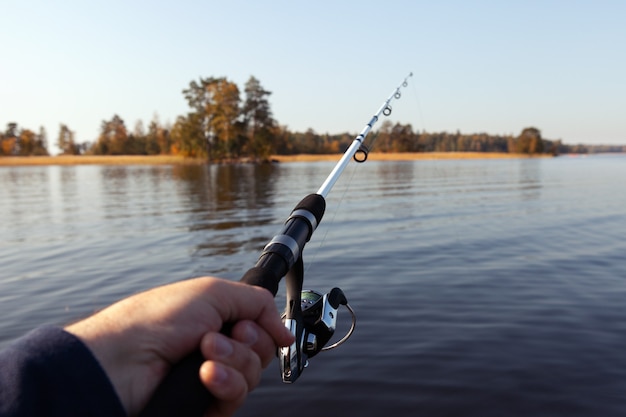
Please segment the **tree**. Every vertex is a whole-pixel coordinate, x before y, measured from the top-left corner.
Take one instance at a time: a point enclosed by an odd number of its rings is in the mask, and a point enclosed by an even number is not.
[[[128,135],[127,140],[125,146],[125,154],[138,155],[147,155],[146,149],[147,135],[146,135],[143,123],[141,120],[137,120],[134,127],[133,132]]]
[[[277,126],[275,131],[274,144],[275,152],[278,154],[283,154],[287,155],[293,153],[293,146],[289,139],[290,133],[286,126]]]
[[[391,132],[393,127],[393,123],[387,119],[382,122],[379,130],[372,133],[376,141],[376,150],[382,152],[390,152],[393,150],[392,145],[392,136]]]
[[[46,147],[46,138],[45,129],[41,126],[39,135],[29,129],[18,129],[18,123],[11,122],[7,124],[6,132],[0,134],[0,156],[21,156],[44,155],[48,155],[48,151]]]
[[[397,123],[392,127],[390,134],[393,139],[393,144],[392,149],[396,152],[404,152],[411,151],[414,145],[415,141],[414,133],[410,124],[404,125]]]
[[[148,127],[148,132],[146,136],[146,152],[151,155],[156,154],[165,154],[169,153],[171,147],[169,131],[161,126],[157,115],[155,114]]]
[[[200,78],[199,82],[192,81],[188,89],[182,90],[189,105],[194,111],[187,118],[187,123],[195,125],[194,129],[200,128],[204,136],[205,146],[205,153],[209,159],[218,159],[238,157],[241,151],[239,140],[241,125],[238,120],[240,115],[240,98],[238,86],[224,78]],[[194,150],[199,154],[203,152]]]
[[[110,121],[103,121],[101,125],[101,132],[96,143],[94,144],[92,149],[95,154],[108,155],[120,155],[128,153],[127,145],[128,139],[128,134],[123,120],[118,115],[114,115]]]
[[[531,154],[542,153],[544,149],[543,141],[539,129],[532,127],[523,129],[520,135],[517,139],[517,153],[526,153]]]
[[[279,133],[275,120],[273,118],[268,98],[271,92],[263,89],[258,79],[251,75],[244,88],[246,97],[242,109],[243,120],[244,126],[248,140],[248,150],[251,155],[257,157],[268,158],[275,149],[274,144],[274,139]]]
[[[28,129],[22,129],[18,137],[19,148],[18,149],[18,155],[23,156],[28,156],[33,155],[37,146],[36,141],[37,141],[36,134],[32,131]]]
[[[49,155],[49,153],[47,147],[47,133],[44,127],[40,125],[39,134],[37,135],[36,142],[36,146],[33,155]]]
[[[5,131],[1,138],[0,145],[0,155],[7,156],[11,156],[17,153],[18,140],[17,123],[12,122],[8,123]]]
[[[69,129],[67,125],[61,123],[57,142],[57,146],[60,150],[62,155],[75,155],[80,154],[80,147],[75,143],[74,136],[74,132]]]
[[[271,126],[275,124],[272,114],[269,102],[267,98],[272,93],[262,88],[260,81],[253,76],[251,76],[245,85],[244,91],[246,96],[242,111],[246,125],[250,125],[249,128],[259,128]]]
[[[189,157],[209,157],[207,146],[207,141],[201,115],[197,113],[191,113],[186,116],[179,116],[171,130],[170,136],[172,144],[171,147],[171,152],[176,155],[181,155]]]

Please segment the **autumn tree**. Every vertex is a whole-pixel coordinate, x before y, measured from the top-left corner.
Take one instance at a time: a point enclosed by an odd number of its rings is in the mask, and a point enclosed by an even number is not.
[[[37,135],[32,130],[26,129],[22,129],[19,134],[18,139],[18,145],[17,154],[20,156],[29,156],[34,154],[37,147]]]
[[[38,135],[32,130],[23,128],[18,130],[18,123],[11,122],[7,124],[6,132],[0,133],[0,156],[21,156],[48,155],[46,134],[45,130],[42,126]]]
[[[287,126],[282,126],[278,125],[275,129],[275,132],[273,141],[274,145],[275,153],[288,155],[289,154],[293,154],[293,146],[289,139],[290,139],[290,133]]]
[[[377,131],[371,132],[376,141],[376,150],[380,152],[390,152],[393,150],[392,145],[392,138],[391,131],[394,124],[389,120],[384,120],[380,127]]]
[[[5,131],[2,135],[0,142],[0,155],[4,156],[8,156],[15,155],[17,147],[18,140],[18,136],[17,123],[12,122],[8,123]]]
[[[124,154],[137,155],[147,155],[146,145],[147,147],[147,137],[143,123],[141,120],[137,120],[134,127],[133,131],[128,135],[126,143],[124,149]]]
[[[415,142],[415,137],[412,128],[410,124],[404,125],[397,123],[392,127],[390,134],[393,139],[392,144],[392,148],[396,152],[406,152],[411,151],[413,146]]]
[[[180,155],[188,157],[201,157],[210,158],[210,142],[208,141],[202,114],[195,113],[190,113],[186,116],[179,116],[172,128],[170,133],[171,141],[171,152],[176,155]]]
[[[75,133],[69,129],[67,125],[61,123],[57,142],[57,146],[60,150],[62,155],[77,155],[81,153],[81,148],[75,141]]]
[[[205,147],[204,151],[196,150],[195,153],[204,154],[210,159],[220,159],[238,157],[241,152],[240,138],[242,125],[240,119],[240,94],[237,85],[223,77],[219,78],[209,77],[211,78],[200,78],[199,82],[192,81],[187,89],[183,90],[186,100],[193,111],[184,120],[186,128],[191,129],[195,135],[200,129],[204,137]],[[179,128],[182,121],[179,117]]]
[[[166,154],[170,153],[170,149],[171,147],[169,131],[160,124],[158,116],[156,114],[148,127],[148,131],[146,137],[146,152],[151,155],[154,154]]]
[[[523,130],[517,139],[517,153],[524,153],[533,154],[542,153],[544,149],[543,141],[539,129],[532,127],[523,129]]]
[[[101,131],[97,141],[92,148],[93,153],[103,155],[121,155],[127,153],[127,149],[128,135],[126,127],[123,120],[118,115],[114,115],[110,121],[103,121],[101,125]]]

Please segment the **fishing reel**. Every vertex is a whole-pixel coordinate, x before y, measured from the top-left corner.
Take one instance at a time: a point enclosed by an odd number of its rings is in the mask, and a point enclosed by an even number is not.
[[[342,290],[335,287],[328,293],[323,295],[313,290],[303,290],[300,294],[300,302],[297,307],[292,300],[288,300],[287,308],[282,318],[285,325],[295,337],[295,342],[287,347],[280,348],[278,352],[283,383],[293,383],[299,377],[304,368],[308,366],[308,359],[323,351],[334,349],[344,343],[353,333],[356,323],[356,317],[354,311],[350,306]],[[339,341],[327,346],[336,329],[338,310],[341,305],[345,306],[351,314],[352,318],[351,328]]]

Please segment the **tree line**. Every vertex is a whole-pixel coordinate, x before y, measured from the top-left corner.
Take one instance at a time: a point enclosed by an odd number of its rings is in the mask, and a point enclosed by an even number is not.
[[[0,132],[0,156],[22,156],[49,155],[47,147],[47,133],[43,127],[41,127],[38,134],[29,129],[19,129],[18,124],[14,122],[8,123],[4,132]]]
[[[62,154],[127,155],[153,155],[164,154],[203,158],[214,161],[248,159],[267,160],[272,155],[340,153],[348,147],[355,137],[354,133],[320,134],[311,129],[304,132],[294,132],[281,125],[274,119],[269,101],[270,92],[264,89],[258,79],[252,75],[244,85],[243,94],[237,85],[224,77],[209,77],[191,81],[188,87],[182,91],[189,107],[188,113],[177,117],[173,124],[162,124],[156,116],[146,127],[140,119],[131,130],[119,115],[102,121],[99,136],[92,142],[78,142],[73,131],[66,124],[60,124],[56,143]],[[525,128],[519,135],[491,135],[486,133],[464,134],[460,133],[415,131],[411,125],[384,121],[379,129],[372,132],[368,139],[377,152],[503,152],[533,154],[591,153],[596,152],[626,152],[626,146],[588,145],[566,145],[560,140],[549,140],[542,137],[540,130],[534,127]],[[44,127],[40,128],[38,133],[26,128],[18,128],[17,122],[8,123],[5,131],[0,133],[0,156],[48,155],[48,139]]]

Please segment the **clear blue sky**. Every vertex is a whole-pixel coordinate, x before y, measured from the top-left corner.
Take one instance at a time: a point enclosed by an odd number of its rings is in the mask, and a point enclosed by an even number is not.
[[[276,120],[292,129],[302,131],[311,128],[320,133],[358,132],[409,71],[415,73],[402,99],[394,104],[393,122],[409,123],[418,130],[517,135],[524,127],[538,127],[546,139],[562,139],[565,143],[626,144],[626,0],[500,1],[342,0],[306,2],[293,0],[155,1],[2,0],[0,31],[0,129],[10,122],[37,131],[42,124],[47,130],[50,143],[56,142],[60,122],[68,125],[80,142],[96,140],[102,121],[118,113],[131,131],[138,119],[147,125],[156,113],[163,124],[189,111],[181,91],[199,77],[224,76],[241,87],[252,74],[272,93],[270,100]]]

